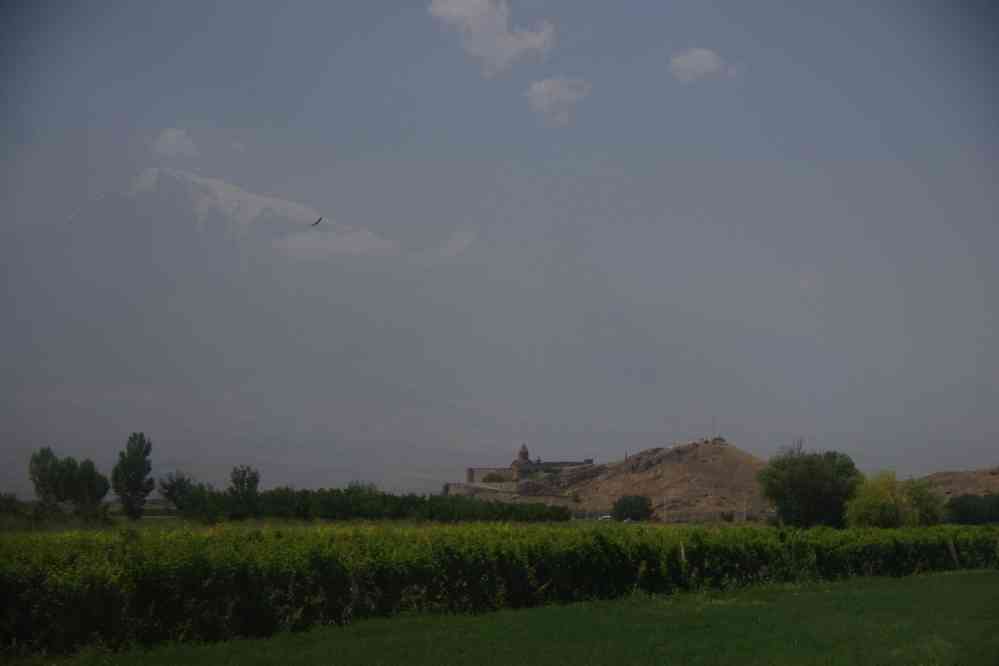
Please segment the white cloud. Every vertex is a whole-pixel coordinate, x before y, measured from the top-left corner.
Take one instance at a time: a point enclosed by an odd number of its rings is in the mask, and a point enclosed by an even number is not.
[[[336,255],[370,256],[375,255],[395,255],[399,253],[399,247],[396,242],[379,237],[367,229],[355,229],[348,227],[339,227],[331,230],[317,230],[298,232],[274,242],[274,246],[293,258],[307,260],[323,259]]]
[[[709,49],[699,48],[692,48],[676,54],[670,59],[670,71],[675,78],[685,84],[705,77],[721,75],[735,76],[736,72],[735,68],[727,63],[718,53]]]
[[[368,230],[339,224],[327,217],[320,225],[314,228],[310,226],[321,214],[311,207],[295,202],[253,193],[220,179],[203,177],[193,173],[176,169],[150,168],[142,172],[134,181],[129,194],[135,196],[160,190],[165,183],[169,183],[168,191],[176,190],[179,184],[189,193],[199,225],[218,217],[225,221],[234,238],[245,237],[255,222],[276,218],[287,221],[291,230],[300,225],[300,229],[271,243],[275,249],[295,259],[320,259],[335,255],[394,255],[399,253],[399,246],[395,241],[384,239]]]
[[[315,221],[321,214],[314,209],[299,203],[253,193],[220,179],[203,177],[183,170],[162,168],[151,168],[143,171],[134,181],[130,194],[153,191],[159,188],[161,180],[165,178],[184,183],[192,197],[199,222],[204,222],[211,213],[216,213],[237,226],[248,226],[265,214],[282,217],[291,221],[305,224]]]
[[[171,128],[167,128],[162,130],[154,142],[152,148],[153,153],[160,156],[169,157],[188,157],[195,158],[199,156],[200,152],[187,132],[183,129]]]
[[[451,235],[440,249],[439,253],[441,257],[451,258],[456,257],[461,254],[476,240],[477,236],[475,232],[471,230],[456,230]]]
[[[431,15],[449,27],[460,31],[463,48],[468,54],[482,62],[484,76],[491,76],[509,67],[516,61],[533,53],[544,55],[555,43],[555,27],[550,21],[542,21],[535,29],[511,28],[510,11],[507,0],[432,0],[429,9]]]
[[[567,125],[571,119],[571,110],[575,104],[590,94],[592,87],[590,83],[582,79],[572,79],[558,77],[533,82],[526,93],[530,105],[533,110],[543,116],[548,123],[558,126]]]

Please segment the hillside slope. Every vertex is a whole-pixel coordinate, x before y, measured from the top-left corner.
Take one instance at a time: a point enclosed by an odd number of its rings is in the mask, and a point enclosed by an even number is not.
[[[644,495],[652,500],[656,517],[664,521],[716,520],[729,513],[736,519],[760,517],[767,509],[755,478],[765,462],[719,438],[662,448],[648,449],[619,462],[575,468],[553,480],[555,485],[578,498],[583,506],[609,510],[618,498],[625,495]]]
[[[648,449],[617,462],[575,466],[555,474],[543,475],[517,483],[516,489],[505,487],[490,488],[487,484],[450,484],[451,492],[475,496],[485,500],[512,502],[541,502],[566,506],[576,513],[609,513],[615,501],[624,495],[641,495],[651,498],[656,519],[670,522],[763,519],[768,510],[755,477],[765,462],[730,444],[722,438]]]
[[[936,491],[946,498],[967,494],[982,495],[989,493],[999,494],[999,466],[989,469],[962,471],[947,471],[934,473],[924,477]]]

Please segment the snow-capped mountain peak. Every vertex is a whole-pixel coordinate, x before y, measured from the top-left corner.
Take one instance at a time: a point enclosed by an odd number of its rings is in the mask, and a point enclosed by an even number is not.
[[[295,223],[310,224],[321,216],[315,209],[299,203],[253,193],[220,179],[204,177],[187,171],[165,168],[147,168],[136,177],[129,191],[130,196],[159,191],[167,179],[183,185],[191,194],[199,223],[203,223],[211,213],[217,213],[227,220],[241,226],[250,225],[266,216],[283,218]]]

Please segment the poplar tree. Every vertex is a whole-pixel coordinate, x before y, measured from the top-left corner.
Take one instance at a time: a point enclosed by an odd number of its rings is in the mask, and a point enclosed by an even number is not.
[[[142,433],[132,433],[129,437],[125,449],[119,453],[119,459],[112,472],[112,484],[114,491],[120,499],[124,512],[130,519],[136,520],[142,516],[147,495],[154,489],[155,481],[150,477],[151,465],[149,458],[151,451],[151,441]]]

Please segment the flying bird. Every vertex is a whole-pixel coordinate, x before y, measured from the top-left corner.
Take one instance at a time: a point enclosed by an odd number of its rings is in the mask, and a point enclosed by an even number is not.
[[[317,226],[323,219],[323,217],[320,217],[317,221],[311,224],[312,227]]]

